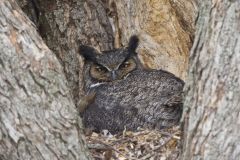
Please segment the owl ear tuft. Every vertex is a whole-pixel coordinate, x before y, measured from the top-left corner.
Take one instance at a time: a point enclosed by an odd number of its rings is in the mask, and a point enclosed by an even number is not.
[[[81,45],[79,48],[79,54],[83,56],[85,59],[86,60],[91,61],[95,61],[96,59],[96,53],[97,51],[92,47],[85,45]]]
[[[139,42],[139,38],[135,35],[131,36],[129,40],[128,47],[129,52],[134,53],[135,53],[136,50],[138,46]]]

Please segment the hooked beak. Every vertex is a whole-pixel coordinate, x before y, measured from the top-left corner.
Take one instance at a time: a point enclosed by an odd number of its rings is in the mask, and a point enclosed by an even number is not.
[[[112,80],[116,80],[117,78],[116,71],[114,69],[111,73]]]

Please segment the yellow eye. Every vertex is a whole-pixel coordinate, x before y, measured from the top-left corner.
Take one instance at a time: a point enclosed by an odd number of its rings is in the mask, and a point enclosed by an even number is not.
[[[100,72],[102,71],[102,67],[98,66],[94,68],[96,69],[96,70]]]
[[[104,67],[100,66],[96,66],[95,69],[99,72],[106,72],[106,69]]]
[[[125,68],[129,66],[130,64],[130,62],[126,61],[125,63],[124,61],[123,67]]]

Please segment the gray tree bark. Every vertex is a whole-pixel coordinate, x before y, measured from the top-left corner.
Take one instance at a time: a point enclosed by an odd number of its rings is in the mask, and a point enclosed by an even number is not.
[[[111,26],[103,5],[100,0],[70,0],[66,1],[58,0],[33,0],[29,1],[23,0],[17,0],[20,6],[35,23],[41,35],[50,49],[56,54],[64,69],[64,72],[67,78],[68,83],[68,87],[70,88],[74,98],[76,104],[80,98],[84,94],[82,91],[82,69],[83,63],[82,59],[78,55],[78,48],[81,44],[85,44],[93,46],[100,50],[106,50],[113,49],[113,35]]]
[[[229,1],[225,0],[219,1],[211,1],[205,0],[199,3],[200,7],[197,23],[197,29],[196,36],[193,47],[191,51],[190,62],[190,66],[186,89],[185,112],[184,120],[185,124],[184,129],[184,140],[183,159],[194,159],[198,160],[202,159],[215,160],[235,160],[240,159],[240,95],[240,22],[240,1]]]
[[[83,138],[82,125],[69,90],[67,87],[67,82],[63,72],[63,69],[56,57],[48,48],[41,39],[33,25],[13,0],[1,0],[0,3],[0,160],[15,160],[19,159],[24,160],[36,159],[43,160],[54,160],[58,159],[79,160],[91,159],[87,151]]]

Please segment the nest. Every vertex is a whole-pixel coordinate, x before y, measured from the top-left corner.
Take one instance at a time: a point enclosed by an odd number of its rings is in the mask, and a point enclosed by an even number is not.
[[[179,127],[176,126],[169,129],[159,130],[139,130],[135,132],[128,131],[124,130],[121,134],[115,135],[111,135],[108,131],[104,130],[103,132],[98,134],[94,132],[86,133],[86,137],[88,145],[88,147],[93,158],[97,160],[177,160],[179,156],[180,152],[180,141],[181,133]]]

